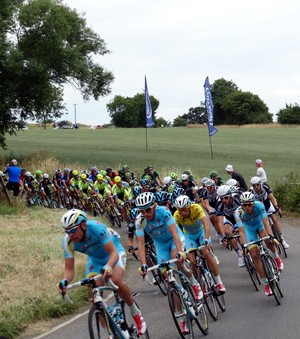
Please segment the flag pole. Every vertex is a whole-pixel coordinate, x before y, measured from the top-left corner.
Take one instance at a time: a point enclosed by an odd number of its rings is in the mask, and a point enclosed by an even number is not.
[[[214,121],[213,123],[214,115],[214,111],[211,93],[211,90],[208,75],[205,80],[204,87],[205,103],[207,115],[207,120],[209,139],[210,142],[211,156],[213,160],[213,151],[212,147],[211,136],[212,136],[217,133],[218,129],[214,127]]]
[[[145,127],[146,137],[146,151],[148,151],[148,145],[147,132],[147,127]]]

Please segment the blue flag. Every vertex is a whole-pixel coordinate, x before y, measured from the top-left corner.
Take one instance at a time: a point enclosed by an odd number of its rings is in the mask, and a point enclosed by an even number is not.
[[[205,101],[207,114],[208,124],[209,136],[212,136],[217,133],[218,129],[214,127],[214,120],[213,122],[214,116],[214,111],[211,93],[211,90],[208,77],[206,77],[204,86],[205,90]]]
[[[148,90],[146,76],[145,77],[145,93],[146,111],[146,128],[151,127],[153,127],[155,124],[153,118],[152,112],[152,108],[148,92]]]

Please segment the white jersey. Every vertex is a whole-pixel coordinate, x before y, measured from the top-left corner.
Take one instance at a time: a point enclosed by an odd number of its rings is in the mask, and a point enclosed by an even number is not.
[[[257,170],[257,175],[260,179],[262,183],[266,183],[267,181],[267,176],[265,171],[262,167],[258,167]]]

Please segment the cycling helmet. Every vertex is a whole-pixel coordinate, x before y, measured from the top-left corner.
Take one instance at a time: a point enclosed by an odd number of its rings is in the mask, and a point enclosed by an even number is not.
[[[143,179],[150,179],[150,177],[147,173],[146,175],[144,175]]]
[[[96,166],[92,166],[90,170],[93,171],[97,171],[97,170]]]
[[[206,185],[206,182],[211,179],[207,178],[209,177],[204,177],[201,179],[201,183],[204,185]]]
[[[181,195],[177,197],[174,203],[174,205],[177,209],[180,208],[185,208],[190,206],[191,205],[191,201],[189,197],[186,195]]]
[[[155,202],[155,197],[153,193],[149,192],[143,192],[137,197],[135,201],[136,205],[139,209],[145,209],[153,206]]]
[[[177,178],[177,173],[173,172],[172,172],[168,175],[170,176],[172,180],[176,180]]]
[[[55,173],[57,174],[61,174],[62,173],[61,169],[57,169]]]
[[[73,170],[72,173],[75,177],[76,176],[79,174],[77,170]]]
[[[131,173],[130,172],[126,172],[125,175],[126,178],[131,178]]]
[[[218,188],[217,193],[217,194],[220,198],[226,196],[227,196],[231,194],[231,190],[230,186],[229,186],[225,184],[226,185],[222,185]]]
[[[189,170],[185,170],[184,172],[183,170],[183,174],[191,175],[189,174],[191,174]]]
[[[168,191],[169,193],[173,193],[175,188],[175,185],[174,184],[170,184],[168,187]]]
[[[108,173],[112,173],[113,172],[112,168],[106,168],[106,172]]]
[[[163,184],[166,185],[170,184],[172,180],[171,176],[168,176],[163,179]]]
[[[133,189],[133,193],[136,198],[140,193],[141,195],[141,190],[140,186],[135,186]]]
[[[29,171],[25,173],[26,178],[27,177],[31,177],[32,176],[31,171],[30,173]]]
[[[71,169],[70,171],[70,168],[64,168],[64,172],[66,173],[70,173]]]
[[[189,175],[187,174],[182,174],[181,179],[183,180],[181,181],[188,180],[189,179]]]
[[[43,176],[44,179],[49,179],[49,175],[46,173],[44,173]]]
[[[103,180],[103,176],[100,172],[97,176],[97,180]]]
[[[164,191],[157,191],[159,192],[155,192],[155,196],[156,200],[158,203],[158,204],[167,203],[168,199],[169,201],[169,196],[170,196],[168,192]]]
[[[103,177],[105,177],[107,173],[105,170],[100,170],[100,175],[101,173]]]
[[[80,179],[87,179],[87,175],[84,173],[83,174],[82,173],[80,177],[82,178]]]
[[[250,182],[252,185],[261,183],[261,179],[257,176],[255,176],[251,178],[250,181]]]
[[[84,221],[86,222],[87,221],[87,217],[86,213],[80,210],[76,209],[73,209],[68,211],[62,216],[61,220],[61,224],[65,231],[66,230],[70,230],[73,228],[74,228],[80,224]]]
[[[249,192],[243,192],[240,196],[240,200],[242,205],[246,203],[254,203],[255,199],[253,193]]]
[[[87,170],[83,170],[82,169],[81,174],[88,174],[88,171]]]
[[[207,187],[215,186],[215,182],[211,179],[208,179],[205,184],[206,188]]]
[[[214,179],[219,176],[217,172],[215,171],[211,171],[209,174],[210,178],[213,179]]]
[[[227,179],[226,185],[231,186],[236,186],[238,182],[236,182],[238,181],[232,178],[228,180]]]
[[[140,212],[138,208],[133,208],[130,213],[130,218],[133,222],[135,220]]]
[[[115,183],[121,183],[122,181],[121,177],[120,176],[116,176],[114,179]]]
[[[184,193],[184,189],[180,187],[175,187],[173,192],[173,196],[176,198]]]
[[[150,183],[149,179],[142,178],[144,179],[141,180],[141,184],[143,187],[149,185]]]
[[[38,175],[42,175],[42,171],[40,170],[36,170],[35,174]]]
[[[124,170],[129,170],[129,165],[123,165],[122,168]]]

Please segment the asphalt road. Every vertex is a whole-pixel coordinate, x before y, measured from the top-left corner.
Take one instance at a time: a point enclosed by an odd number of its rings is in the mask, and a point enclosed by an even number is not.
[[[300,279],[299,259],[300,255],[300,229],[296,224],[295,219],[287,220],[283,219],[282,224],[286,240],[290,245],[288,252],[288,258],[283,260],[285,267],[280,279],[284,294],[283,302],[279,307],[274,298],[265,296],[262,288],[257,293],[245,269],[237,267],[237,257],[235,253],[219,246],[215,239],[214,244],[214,249],[220,261],[221,276],[227,289],[225,296],[227,309],[225,313],[220,312],[218,321],[213,321],[208,314],[209,324],[209,331],[208,338],[267,338],[300,338],[300,293],[298,283]],[[137,271],[139,263],[135,261],[129,260],[127,265],[126,280],[134,293],[136,299],[144,314],[151,338],[157,339],[170,338],[179,338],[178,334],[169,311],[167,298],[162,295],[156,286],[151,286],[142,280]],[[73,320],[74,316],[68,319],[71,322],[40,336],[32,336],[27,338],[36,338],[55,339],[59,338],[70,339],[88,338],[87,319],[87,313]],[[124,225],[120,231],[124,238],[126,234]],[[197,337],[203,336],[199,331]]]

